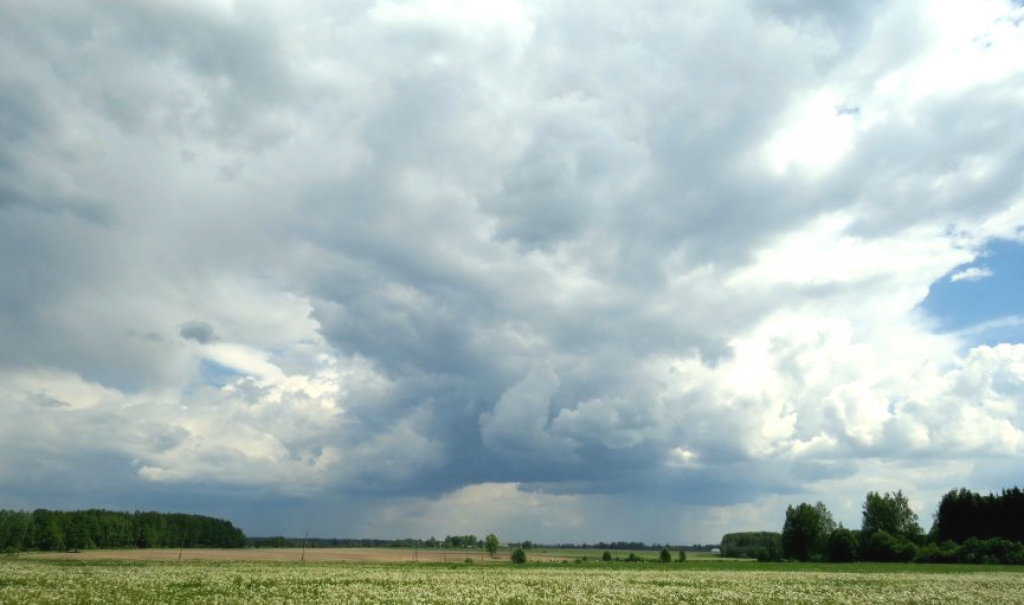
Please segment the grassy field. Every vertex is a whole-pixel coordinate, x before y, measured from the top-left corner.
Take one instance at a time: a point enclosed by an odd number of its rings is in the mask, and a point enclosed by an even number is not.
[[[378,563],[243,561],[132,561],[0,558],[0,605],[22,605],[72,603],[100,603],[116,605],[217,603],[221,605],[286,603],[388,605],[411,604],[465,604],[512,605],[600,604],[614,605],[688,603],[697,605],[870,604],[1001,605],[1024,604],[1024,569],[974,567],[969,574],[951,566],[938,569],[909,566],[832,566],[825,569],[793,564],[781,567],[710,561],[699,564],[610,564],[540,563],[521,566],[429,563]]]

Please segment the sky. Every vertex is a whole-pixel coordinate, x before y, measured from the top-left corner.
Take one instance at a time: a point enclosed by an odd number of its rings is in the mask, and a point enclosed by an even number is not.
[[[251,535],[398,538],[472,534],[547,543],[634,540],[662,543],[713,543],[730,531],[781,530],[787,504],[823,501],[842,524],[857,529],[866,493],[903,490],[927,530],[941,495],[960,486],[984,493],[1024,483],[1024,4],[1007,0],[723,1],[314,0],[297,2],[199,0],[0,2],[0,508],[160,510],[225,516]]]

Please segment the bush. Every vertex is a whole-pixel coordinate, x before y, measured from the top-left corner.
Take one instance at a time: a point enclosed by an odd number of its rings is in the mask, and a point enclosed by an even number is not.
[[[661,562],[666,563],[671,562],[672,557],[670,552],[668,548],[663,548],[659,554],[659,558]]]
[[[676,559],[680,562],[684,562],[687,560],[687,556],[685,551],[683,550],[679,550],[678,553],[678,559]]]
[[[781,550],[781,534],[777,532],[738,532],[724,535],[721,541],[721,556],[731,558],[756,558],[761,548],[765,548],[771,552],[775,550]]]
[[[917,552],[917,547],[911,542],[905,538],[891,535],[887,531],[881,530],[871,535],[862,548],[862,558],[869,561],[888,562],[908,562],[915,559]]]
[[[626,562],[642,562],[642,559],[639,557],[634,553],[630,553],[628,557],[626,558]]]
[[[527,559],[526,554],[523,548],[515,548],[511,555],[511,559],[513,563],[520,564],[525,563]]]
[[[968,538],[958,550],[958,561],[965,563],[988,564],[998,563],[1009,564],[1024,564],[1024,544],[1013,542],[1000,538],[993,538],[985,540],[980,540],[976,538]]]
[[[778,545],[770,543],[767,547],[760,548],[756,553],[756,558],[758,562],[778,562],[782,560],[781,549]]]
[[[915,561],[921,563],[956,563],[960,557],[960,550],[959,546],[952,542],[947,541],[940,544],[929,544],[918,549],[917,555]]]
[[[850,530],[843,528],[838,528],[829,535],[826,546],[826,557],[829,562],[852,562],[856,560],[859,547],[859,540],[856,533]]]
[[[610,552],[606,550],[606,551],[603,552],[602,557],[601,556],[602,561],[608,562],[612,561],[612,556]]]

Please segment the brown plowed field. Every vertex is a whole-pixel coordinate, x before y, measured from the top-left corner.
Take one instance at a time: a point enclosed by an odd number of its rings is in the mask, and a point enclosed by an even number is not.
[[[50,559],[168,561],[182,560],[235,561],[298,561],[303,559],[303,550],[298,548],[261,548],[257,549],[145,549],[119,550],[89,550],[76,553],[21,553],[21,558]],[[415,562],[463,562],[468,558],[481,563],[509,561],[508,549],[501,551],[493,559],[483,550],[424,550],[381,548],[310,548],[305,550],[304,559],[311,562],[324,561],[375,562],[384,563]],[[529,559],[536,561],[560,561],[572,558],[563,556],[528,552]]]

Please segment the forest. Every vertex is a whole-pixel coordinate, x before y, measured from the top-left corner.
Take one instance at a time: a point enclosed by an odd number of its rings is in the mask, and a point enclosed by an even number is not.
[[[758,549],[757,557],[762,560],[789,559],[803,561],[906,561],[949,563],[985,563],[1024,564],[1024,492],[1015,486],[998,494],[981,495],[962,488],[946,493],[940,501],[931,529],[926,535],[903,492],[886,493],[868,492],[864,503],[861,529],[854,530],[837,526],[824,503],[788,506],[781,534],[765,535],[765,544]],[[749,543],[753,533],[723,537],[723,555],[726,537],[736,542],[736,536],[744,536]]]
[[[94,509],[68,512],[39,509],[31,511],[0,510],[0,552],[41,551],[71,551],[95,548],[236,548],[245,546],[245,535],[229,521],[198,515],[136,511],[132,513]]]

